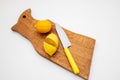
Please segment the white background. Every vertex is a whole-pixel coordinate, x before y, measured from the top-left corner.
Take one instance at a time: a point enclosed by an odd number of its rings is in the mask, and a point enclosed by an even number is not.
[[[120,80],[120,0],[0,0],[0,80],[81,80],[83,79],[79,77],[62,68],[55,64],[40,56],[34,49],[30,42],[19,34],[15,32],[11,31],[11,27],[16,23],[19,16],[23,11],[29,8],[31,8],[33,17],[40,20],[43,19],[49,19],[60,24],[65,28],[74,32],[88,36],[96,39],[96,44],[93,57],[90,74],[89,79],[90,80]]]

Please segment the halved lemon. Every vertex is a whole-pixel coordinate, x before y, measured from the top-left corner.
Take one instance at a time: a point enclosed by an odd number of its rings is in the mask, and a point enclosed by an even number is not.
[[[47,53],[51,56],[56,52],[57,48],[53,46],[52,45],[45,42],[44,43],[44,49],[46,53]]]
[[[58,37],[53,33],[49,34],[46,38],[46,42],[56,47],[58,47],[58,42],[59,44],[58,39]]]
[[[55,53],[58,47],[59,43],[57,35],[56,35],[53,33],[49,34],[46,38],[44,44],[43,42],[45,52],[51,56]]]

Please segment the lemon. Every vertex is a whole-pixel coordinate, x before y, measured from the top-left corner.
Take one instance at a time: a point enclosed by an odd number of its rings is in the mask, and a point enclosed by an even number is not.
[[[56,52],[59,44],[58,37],[53,33],[49,34],[46,38],[44,43],[43,44],[43,45],[45,52],[51,56]]]
[[[44,48],[45,52],[49,54],[51,56],[56,52],[57,48],[45,42],[44,43]]]
[[[51,21],[50,23],[48,20],[40,20],[38,21],[37,21],[34,27],[35,27],[38,32],[42,33],[46,33],[50,31],[52,27]]]
[[[58,47],[58,37],[54,34],[53,33],[49,34],[46,38],[46,42],[47,42],[52,45],[56,47]]]

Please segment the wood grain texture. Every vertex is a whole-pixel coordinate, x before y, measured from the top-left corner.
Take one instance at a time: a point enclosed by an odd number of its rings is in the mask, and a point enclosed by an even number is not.
[[[31,42],[34,47],[34,48],[40,55],[57,64],[71,72],[72,72],[71,66],[70,65],[65,55],[63,49],[63,45],[62,47],[61,42],[58,49],[56,53],[51,57],[47,54],[45,52],[43,48],[43,43],[45,39],[45,38],[48,34],[52,32],[53,33],[57,34],[55,28],[54,22],[51,21],[52,25],[52,29],[49,33],[45,34],[42,34],[38,33],[34,27],[34,26],[37,21],[37,20],[32,17],[31,14],[31,10],[29,9],[25,11],[20,15],[20,16],[17,23],[12,27],[12,30],[15,31],[19,33],[25,37]],[[75,33],[70,31],[66,29],[63,30],[66,32],[66,33],[72,44],[72,46],[68,48],[70,49],[71,53],[75,60],[80,70],[80,74],[77,75],[80,76],[85,79],[88,79],[90,70],[91,63],[94,49],[95,44],[95,40],[89,37]]]

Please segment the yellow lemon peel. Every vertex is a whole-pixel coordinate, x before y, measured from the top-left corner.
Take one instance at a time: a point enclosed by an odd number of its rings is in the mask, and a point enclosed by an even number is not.
[[[46,33],[50,31],[52,27],[52,25],[50,21],[46,20],[41,20],[37,21],[34,27],[35,27],[38,32],[42,33]]]

